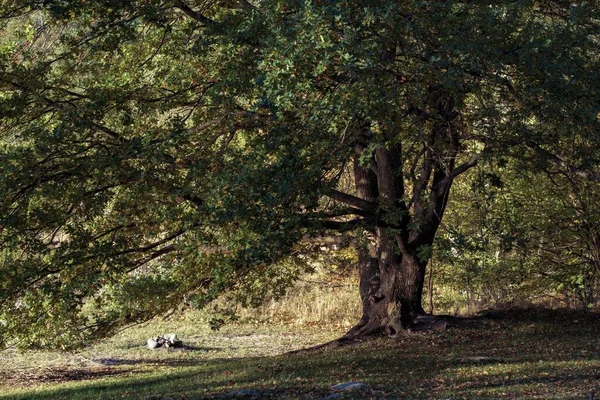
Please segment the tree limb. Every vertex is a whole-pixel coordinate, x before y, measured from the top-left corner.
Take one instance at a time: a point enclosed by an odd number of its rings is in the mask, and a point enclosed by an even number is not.
[[[41,95],[34,92],[26,86],[14,83],[9,81],[3,80],[4,83],[8,84],[17,89],[30,94],[52,109],[61,111],[65,110],[65,106],[51,99]],[[103,125],[97,123],[93,121],[90,121],[91,126],[96,130],[101,132],[114,139],[120,142],[124,142],[125,140],[120,134]],[[74,106],[70,102],[69,105]]]
[[[480,153],[479,153],[470,158],[468,161],[457,167],[452,170],[452,178],[454,178],[461,174],[465,172],[469,169],[477,165],[482,154]]]
[[[201,13],[195,11],[187,4],[182,0],[175,0],[174,3],[176,8],[182,11],[187,15],[193,19],[207,26],[210,25],[214,25],[214,21],[208,18]]]
[[[305,214],[312,218],[332,218],[348,216],[355,215],[366,217],[374,217],[374,214],[365,211],[354,207],[347,207],[345,208],[336,209],[331,211],[317,212],[310,214]]]
[[[343,203],[367,212],[374,212],[377,208],[375,204],[373,203],[355,196],[332,189],[325,195],[335,200],[339,201]]]
[[[316,224],[325,229],[330,230],[335,230],[339,232],[343,232],[350,231],[362,224],[369,222],[373,222],[372,219],[361,218],[357,218],[349,221],[342,221],[320,220],[316,220],[310,221],[311,226]]]
[[[187,231],[184,229],[182,229],[170,235],[163,239],[145,246],[123,250],[115,253],[112,255],[117,256],[124,255],[132,253],[145,252],[152,250],[161,245],[175,239],[185,233]]]

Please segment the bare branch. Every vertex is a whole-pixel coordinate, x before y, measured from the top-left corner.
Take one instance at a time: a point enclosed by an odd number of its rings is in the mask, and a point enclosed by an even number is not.
[[[424,154],[424,159],[422,168],[419,176],[416,182],[413,183],[413,193],[411,199],[408,204],[407,207],[409,210],[414,204],[418,203],[420,198],[430,179],[433,167],[433,158],[434,156],[431,147],[433,144],[433,135],[426,144],[425,142],[423,148],[424,146],[425,152],[418,155]]]

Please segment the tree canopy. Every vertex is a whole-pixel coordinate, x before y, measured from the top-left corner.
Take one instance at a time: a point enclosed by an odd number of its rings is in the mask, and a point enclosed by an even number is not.
[[[597,181],[599,89],[599,10],[591,2],[571,3],[558,0],[497,2],[372,1],[196,0],[145,0],[72,2],[63,0],[12,0],[0,5],[0,271],[0,336],[30,346],[72,346],[190,302],[201,307],[226,292],[248,305],[271,293],[280,294],[303,270],[297,247],[305,240],[341,233],[354,235],[359,261],[364,316],[351,335],[410,326],[423,311],[420,305],[426,264],[450,197],[453,181],[476,166],[501,172],[561,170],[592,182]]]

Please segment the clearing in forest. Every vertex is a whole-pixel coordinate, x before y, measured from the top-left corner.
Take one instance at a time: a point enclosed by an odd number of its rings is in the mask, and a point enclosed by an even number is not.
[[[592,390],[600,389],[600,315],[586,312],[531,310],[501,313],[493,319],[471,319],[442,331],[432,331],[391,338],[376,338],[351,345],[290,353],[294,350],[325,342],[339,336],[343,332],[319,327],[292,329],[288,327],[269,325],[246,325],[230,326],[219,332],[210,332],[198,327],[191,316],[169,322],[126,331],[114,338],[75,354],[32,352],[21,354],[11,351],[0,352],[4,371],[1,380],[2,398],[25,399],[102,399],[125,398],[155,399],[248,398],[299,399],[348,398],[396,399],[401,398],[468,399],[483,398],[545,398],[578,399],[588,398]],[[144,341],[155,332],[160,334],[169,329],[177,332],[187,346],[182,349],[147,350]],[[360,391],[336,392],[330,387],[342,382],[361,382],[369,385]]]

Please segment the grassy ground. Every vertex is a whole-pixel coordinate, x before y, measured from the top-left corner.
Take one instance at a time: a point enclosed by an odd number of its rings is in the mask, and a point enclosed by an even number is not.
[[[420,333],[394,338],[380,338],[349,346],[287,354],[282,353],[332,339],[340,334],[342,328],[328,329],[321,327],[301,328],[269,325],[253,326],[249,325],[233,326],[217,333],[199,329],[192,316],[160,326],[156,325],[125,331],[117,337],[77,354],[33,353],[19,354],[11,351],[0,353],[3,367],[0,398],[27,399],[112,399],[119,398],[156,399],[233,398],[320,399],[332,394],[331,385],[342,382],[355,381],[369,383],[371,391],[341,393],[338,399],[355,398],[392,399],[405,398],[468,399],[491,398],[587,399],[591,390],[600,388],[600,314],[538,311],[504,313],[500,319],[469,321],[444,331]],[[174,330],[188,346],[184,349],[168,349],[150,350],[142,347],[148,336]],[[242,388],[256,391],[239,392]]]

